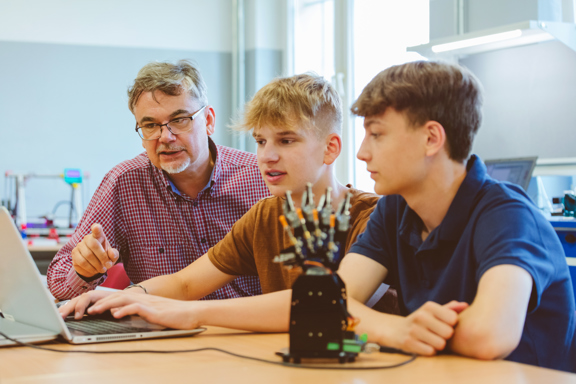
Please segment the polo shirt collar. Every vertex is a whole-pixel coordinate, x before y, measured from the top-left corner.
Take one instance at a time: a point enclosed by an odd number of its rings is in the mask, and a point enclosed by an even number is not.
[[[420,217],[406,204],[401,220],[399,228],[399,235],[402,240],[410,245],[415,248],[419,248],[422,243],[421,234],[423,223]]]
[[[439,240],[452,241],[457,241],[460,237],[468,221],[469,216],[475,205],[476,198],[482,187],[486,179],[486,167],[477,155],[472,155],[466,165],[466,169],[467,173],[454,198],[446,214],[439,227],[430,234],[435,233],[433,243],[435,243]],[[422,244],[421,233],[423,224],[421,218],[406,204],[399,226],[399,235],[402,240],[414,247],[419,249]],[[426,240],[431,240],[431,236]],[[428,245],[434,247],[433,244]]]
[[[438,229],[438,236],[440,240],[455,241],[459,239],[469,219],[469,217],[476,203],[478,194],[481,190],[482,186],[487,178],[485,165],[478,156],[472,155],[468,161],[466,167],[467,173],[465,178],[459,188],[447,212]]]

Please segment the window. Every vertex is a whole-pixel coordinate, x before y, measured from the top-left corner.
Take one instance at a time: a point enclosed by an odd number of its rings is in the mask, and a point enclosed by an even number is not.
[[[330,80],[335,73],[334,56],[334,0],[295,0],[294,5],[295,9],[294,28],[294,73],[298,74],[312,71]]]
[[[390,66],[424,58],[418,54],[405,51],[407,47],[428,43],[429,37],[429,0],[292,0],[294,14],[293,53],[293,63],[294,73],[299,73],[313,71],[328,79],[338,79],[336,87],[343,97],[345,118],[349,115],[348,111],[351,103],[357,98],[366,84],[379,72]],[[347,169],[337,169],[337,175],[342,183],[352,181],[356,188],[373,192],[374,184],[366,170],[366,165],[355,157],[364,136],[363,118],[352,118],[344,125],[343,140],[354,141],[349,150],[343,150],[344,159],[339,159],[338,166]],[[348,49],[347,56],[352,56],[352,66],[336,63],[335,57],[344,49]],[[351,24],[352,33],[342,29]],[[337,5],[346,11],[335,12]],[[350,73],[336,73],[336,67],[341,72],[349,71]],[[354,41],[339,41],[347,38]],[[350,95],[345,94],[351,87]]]
[[[429,0],[354,0],[354,11],[354,101],[359,96],[363,89],[376,74],[390,66],[423,59],[418,53],[406,52],[406,47],[429,43]],[[374,183],[367,172],[365,162],[355,159],[355,186],[361,190],[373,191]],[[355,153],[357,153],[364,136],[363,118],[355,118],[354,123]]]

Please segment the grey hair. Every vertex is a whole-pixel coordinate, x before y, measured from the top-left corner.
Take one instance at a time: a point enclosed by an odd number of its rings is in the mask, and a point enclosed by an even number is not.
[[[177,96],[184,92],[188,92],[192,98],[196,99],[203,105],[208,105],[207,90],[206,85],[199,71],[194,64],[186,60],[181,60],[174,64],[167,62],[152,62],[145,65],[138,73],[133,85],[128,89],[129,105],[129,109],[133,112],[134,108],[140,97],[145,92],[151,92],[154,98],[154,91],[159,91],[168,95]]]

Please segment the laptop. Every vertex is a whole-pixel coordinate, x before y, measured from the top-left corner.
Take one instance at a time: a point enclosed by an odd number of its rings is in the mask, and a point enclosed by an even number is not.
[[[27,343],[49,341],[59,337],[72,344],[80,344],[119,341],[149,338],[171,337],[193,335],[203,332],[204,328],[189,330],[175,330],[152,324],[137,316],[131,316],[121,319],[116,319],[111,316],[86,316],[81,320],[70,319],[65,322],[57,310],[56,306],[42,280],[39,272],[8,212],[4,207],[0,207],[0,331],[14,339]],[[0,346],[16,344],[0,335]]]
[[[487,168],[488,175],[497,180],[510,182],[521,186],[526,191],[527,191],[537,159],[537,157],[528,157],[524,158],[495,159],[483,161]]]

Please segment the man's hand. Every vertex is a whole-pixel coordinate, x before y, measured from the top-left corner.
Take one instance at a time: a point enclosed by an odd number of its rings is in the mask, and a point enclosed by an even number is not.
[[[193,301],[182,301],[151,295],[123,292],[118,292],[105,297],[98,301],[86,311],[90,314],[99,314],[109,309],[115,318],[119,318],[130,315],[138,315],[150,323],[157,324],[167,327],[177,329],[196,329],[200,324],[198,314],[203,305],[203,302]]]
[[[118,251],[111,247],[105,236],[104,232],[100,224],[94,223],[91,228],[91,234],[85,236],[81,242],[76,245],[71,254],[73,266],[76,272],[82,276],[88,278],[101,273],[104,273],[115,264],[118,259],[119,255]]]
[[[391,344],[390,346],[421,355],[430,356],[434,355],[445,348],[449,339],[453,336],[455,327],[458,321],[458,314],[469,306],[467,303],[453,301],[445,305],[441,305],[434,302],[428,302],[407,317],[403,317],[393,316],[390,332],[392,339],[387,344]]]
[[[81,319],[84,315],[88,307],[99,300],[114,293],[114,292],[100,290],[96,290],[85,293],[71,300],[62,306],[58,309],[60,313],[64,319],[69,315],[74,314],[75,319]]]

